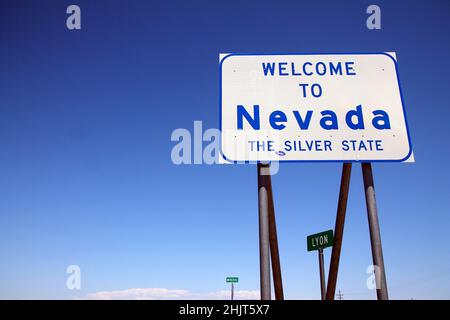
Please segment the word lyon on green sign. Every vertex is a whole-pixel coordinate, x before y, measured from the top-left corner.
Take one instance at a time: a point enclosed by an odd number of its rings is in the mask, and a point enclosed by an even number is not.
[[[329,230],[327,231],[311,235],[307,237],[307,247],[308,251],[318,250],[321,249],[332,246],[333,244],[333,230]]]

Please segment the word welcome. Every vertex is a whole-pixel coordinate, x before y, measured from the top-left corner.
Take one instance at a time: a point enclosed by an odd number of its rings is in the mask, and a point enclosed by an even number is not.
[[[352,76],[356,75],[354,68],[354,61],[349,61],[347,62],[326,62],[328,63],[320,62],[313,63],[309,62],[305,62],[300,64],[296,64],[295,62],[280,62],[262,63],[262,69],[265,76],[303,76],[301,75],[310,76],[316,75],[323,76],[328,75],[332,76],[337,75]]]

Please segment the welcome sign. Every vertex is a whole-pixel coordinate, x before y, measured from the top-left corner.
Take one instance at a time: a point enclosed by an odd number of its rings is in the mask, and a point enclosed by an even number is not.
[[[221,150],[224,160],[233,161],[412,161],[412,151],[399,81],[395,53],[359,53],[352,54],[225,54],[220,56],[220,108]]]

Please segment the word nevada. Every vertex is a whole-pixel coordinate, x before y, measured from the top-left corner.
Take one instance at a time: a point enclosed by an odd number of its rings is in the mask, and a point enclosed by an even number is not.
[[[290,121],[295,121],[299,130],[308,130],[315,113],[315,110],[307,110],[302,113],[301,110],[293,110],[289,118],[283,110],[274,110],[268,115],[267,120],[271,128],[275,130],[282,130],[286,128],[286,124]],[[255,130],[261,130],[261,114],[259,105],[253,105],[253,109],[250,113],[244,105],[237,105],[237,130],[244,130],[244,121]],[[361,130],[365,129],[365,124],[363,108],[360,104],[355,109],[351,109],[346,112],[344,117],[346,126],[352,130]],[[339,130],[339,123],[338,118],[335,112],[331,110],[321,110],[318,122],[319,126],[325,130]],[[371,125],[378,130],[382,130],[391,129],[391,126],[388,113],[383,110],[380,109],[372,111]]]

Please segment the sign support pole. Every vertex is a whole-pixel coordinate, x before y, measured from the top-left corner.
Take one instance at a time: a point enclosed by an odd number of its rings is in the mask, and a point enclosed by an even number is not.
[[[382,248],[379,223],[377,209],[371,163],[361,163],[364,183],[367,210],[372,252],[373,263],[375,267],[375,276],[377,287],[377,296],[378,300],[388,300],[388,294],[385,271]]]
[[[324,261],[323,253],[323,249],[321,247],[318,251],[319,263],[320,277],[321,295],[321,299],[324,300],[325,300],[326,293],[325,280]]]
[[[340,189],[337,212],[334,233],[334,241],[332,249],[330,263],[328,280],[326,292],[326,300],[334,300],[336,287],[340,256],[341,251],[345,219],[347,206],[348,194],[349,191],[352,163],[344,163],[342,169],[342,174],[341,178]]]
[[[271,300],[270,277],[270,251],[269,228],[269,206],[267,185],[266,181],[268,176],[268,170],[264,168],[262,164],[258,163],[257,167],[258,173],[258,191],[259,213],[259,234],[260,268],[260,288],[261,300]],[[266,175],[261,172],[264,170]]]
[[[231,283],[231,300],[234,300],[234,283]]]
[[[265,179],[266,179],[268,193],[269,207],[269,231],[270,249],[272,269],[273,280],[274,284],[275,298],[277,300],[284,300],[283,285],[282,283],[281,268],[278,245],[277,232],[275,214],[272,187],[271,179],[271,175],[267,175]],[[270,163],[267,166],[268,173],[270,169]],[[261,166],[265,167],[264,164]]]

